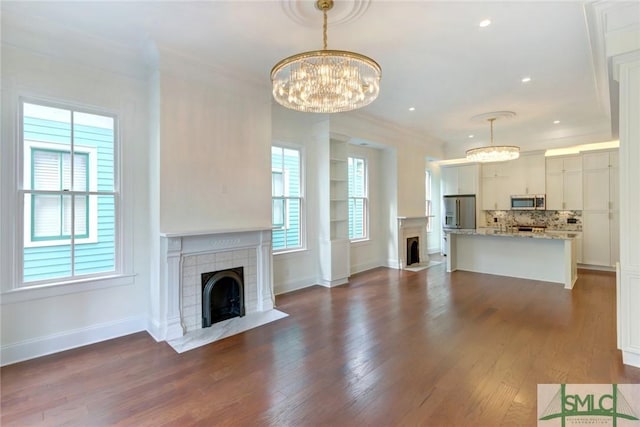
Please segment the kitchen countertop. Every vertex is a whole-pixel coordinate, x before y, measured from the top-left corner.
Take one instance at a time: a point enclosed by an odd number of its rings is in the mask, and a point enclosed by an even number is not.
[[[572,240],[579,236],[577,232],[567,231],[533,232],[509,231],[500,231],[499,229],[489,228],[479,228],[477,229],[451,229],[443,230],[447,233],[466,235],[479,235],[503,237],[516,238],[554,239],[555,240]]]

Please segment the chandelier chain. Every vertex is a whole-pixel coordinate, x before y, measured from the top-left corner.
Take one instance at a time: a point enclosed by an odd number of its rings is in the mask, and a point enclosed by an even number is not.
[[[327,50],[327,9],[323,7],[323,50]]]
[[[491,118],[489,119],[490,123],[490,145],[493,146],[494,135],[493,130],[493,124],[496,119],[497,118]]]
[[[466,151],[466,156],[467,160],[471,161],[484,163],[485,162],[497,162],[517,159],[519,156],[519,146],[503,145],[494,146],[494,121],[497,120],[498,116],[491,116],[486,119],[490,124],[490,145],[470,149]]]

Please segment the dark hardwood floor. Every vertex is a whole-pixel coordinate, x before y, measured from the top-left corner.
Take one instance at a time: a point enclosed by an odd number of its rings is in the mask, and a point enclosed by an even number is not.
[[[640,383],[640,369],[623,366],[615,337],[615,275],[583,270],[573,291],[564,290],[560,285],[464,272],[446,274],[443,264],[417,273],[380,268],[353,276],[348,285],[331,289],[317,286],[277,297],[278,308],[291,316],[267,325],[179,355],[165,343],[157,343],[145,332],[1,368],[1,426],[57,425],[88,426],[118,425],[137,426],[245,425],[298,426],[389,426],[400,425],[459,426],[536,425],[536,385],[540,383]]]

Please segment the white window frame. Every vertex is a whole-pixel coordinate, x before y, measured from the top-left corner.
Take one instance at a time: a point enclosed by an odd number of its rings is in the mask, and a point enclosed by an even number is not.
[[[282,149],[296,150],[299,154],[299,161],[300,189],[299,196],[288,196],[286,195],[274,197],[272,192],[272,204],[274,199],[284,200],[284,225],[281,227],[274,227],[274,231],[280,229],[287,230],[291,228],[290,219],[287,213],[288,200],[299,200],[300,212],[300,223],[299,228],[300,242],[300,246],[292,247],[287,247],[279,249],[272,248],[273,255],[279,255],[307,250],[306,241],[306,220],[305,191],[306,187],[305,172],[305,156],[304,147],[293,144],[274,141],[270,146]],[[290,177],[288,173],[284,170],[274,169],[272,165],[271,172],[278,172],[282,173],[283,179],[283,185],[286,193]]]
[[[369,223],[369,165],[368,158],[364,156],[353,155],[348,157],[347,162],[351,159],[363,160],[364,166],[364,196],[353,196],[348,193],[348,202],[350,205],[352,200],[363,200],[363,206],[364,236],[353,238],[349,236],[349,240],[354,243],[366,241],[370,240]],[[351,218],[348,218],[349,222],[351,222]]]
[[[425,170],[425,215],[428,218],[427,223],[427,232],[433,232],[433,222],[431,217],[433,214],[433,174],[431,170]]]
[[[71,103],[53,101],[21,96],[18,100],[18,115],[17,172],[15,208],[17,212],[16,230],[22,230],[16,233],[16,260],[14,274],[14,286],[8,291],[3,288],[3,302],[16,302],[31,299],[30,295],[37,291],[37,296],[44,295],[49,296],[79,292],[78,285],[83,284],[85,288],[99,289],[103,287],[130,284],[133,276],[123,274],[123,258],[124,246],[122,232],[123,214],[120,208],[122,196],[120,189],[120,139],[119,124],[117,115],[107,110],[100,110],[88,108]],[[30,230],[25,227],[25,195],[38,192],[26,186],[28,182],[25,178],[25,167],[31,168],[30,159],[30,152],[26,147],[49,144],[24,140],[24,131],[23,126],[24,118],[23,105],[26,103],[62,109],[74,112],[98,115],[112,118],[114,129],[114,180],[113,191],[109,192],[102,191],[98,192],[91,182],[88,191],[69,191],[69,195],[91,196],[109,195],[114,197],[114,216],[115,220],[114,241],[114,270],[90,274],[74,275],[34,281],[24,282],[24,248],[33,247],[27,245],[30,241]],[[67,244],[77,245],[86,239],[76,239],[72,235]],[[82,151],[92,147],[74,146],[69,149]],[[56,240],[55,244],[60,245],[63,240]],[[52,143],[58,151],[60,146]],[[92,158],[97,162],[97,154]],[[53,288],[62,288],[58,292]],[[9,291],[20,291],[15,294]],[[29,164],[25,163],[29,156]],[[94,182],[97,188],[97,178]],[[97,242],[97,230],[95,238]],[[92,239],[91,234],[88,239]]]

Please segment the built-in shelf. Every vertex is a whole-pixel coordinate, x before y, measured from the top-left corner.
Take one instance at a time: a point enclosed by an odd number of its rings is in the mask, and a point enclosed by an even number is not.
[[[346,142],[331,139],[329,148],[330,168],[329,172],[330,178],[330,212],[331,230],[330,240],[341,239],[348,238],[348,216],[347,203],[348,195],[347,144]]]

